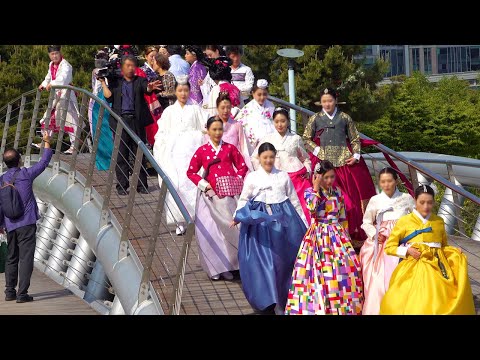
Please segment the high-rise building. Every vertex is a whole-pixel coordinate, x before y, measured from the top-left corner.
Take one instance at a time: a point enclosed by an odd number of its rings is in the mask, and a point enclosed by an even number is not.
[[[454,75],[458,77],[469,81],[472,86],[477,86],[477,79],[479,75],[480,67],[480,45],[367,45],[364,52],[364,57],[367,64],[373,62],[375,58],[381,57],[389,62],[390,68],[382,83],[386,83],[390,82],[389,77],[400,75],[410,75],[415,71],[419,71],[424,74],[428,75],[429,80],[435,82],[440,80],[444,76]]]

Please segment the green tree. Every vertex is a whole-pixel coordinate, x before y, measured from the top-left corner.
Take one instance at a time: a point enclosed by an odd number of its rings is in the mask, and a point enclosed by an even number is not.
[[[383,116],[377,121],[367,124],[360,124],[360,129],[368,135],[378,140],[397,151],[411,151],[430,152],[480,158],[480,114],[477,109],[480,102],[480,93],[476,90],[471,89],[466,81],[454,77],[444,78],[436,84],[429,82],[425,76],[418,72],[401,83],[386,86],[393,95],[393,101]]]
[[[339,100],[347,103],[341,107],[355,119],[366,121],[377,120],[386,107],[381,104],[388,99],[382,90],[378,90],[376,85],[383,77],[387,70],[388,65],[380,59],[376,60],[371,66],[366,66],[361,57],[363,46],[357,45],[299,45],[295,46],[287,45],[247,45],[245,51],[245,63],[252,67],[256,78],[266,78],[271,83],[270,92],[274,95],[285,99],[289,96],[285,92],[284,83],[288,83],[288,60],[275,54],[278,49],[286,47],[293,47],[304,51],[304,55],[296,60],[296,73],[295,80],[297,104],[310,109],[318,108],[314,103],[319,100],[320,91],[328,86],[338,89],[340,96]]]

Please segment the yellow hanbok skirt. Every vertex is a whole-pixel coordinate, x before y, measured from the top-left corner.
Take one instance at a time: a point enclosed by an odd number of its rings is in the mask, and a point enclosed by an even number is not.
[[[475,314],[474,302],[467,270],[467,257],[456,248],[451,246],[439,248],[430,247],[424,244],[413,244],[421,253],[421,257],[417,260],[410,256],[399,263],[392,275],[388,290],[382,300],[380,310],[380,315],[400,315],[404,314],[431,315],[471,315]],[[446,277],[442,273],[442,269],[439,263],[439,259],[443,265],[443,271]]]

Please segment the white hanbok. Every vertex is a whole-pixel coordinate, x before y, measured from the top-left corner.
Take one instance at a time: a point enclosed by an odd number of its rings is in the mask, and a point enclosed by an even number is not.
[[[73,146],[75,132],[79,123],[79,110],[76,96],[74,91],[71,91],[69,99],[66,98],[67,89],[61,89],[56,91],[56,95],[54,100],[52,109],[55,109],[56,128],[60,126],[60,117],[69,104],[68,107],[65,123],[65,131],[69,134],[71,142]],[[67,60],[62,59],[58,66],[55,79],[52,78],[51,68],[52,66],[52,62],[50,62],[47,75],[41,85],[46,88],[48,84],[55,85],[70,85],[73,79],[73,70],[71,64],[69,64]],[[46,111],[39,123],[44,124],[46,119],[51,116]],[[53,124],[48,127],[51,129]]]
[[[252,155],[259,142],[267,135],[276,131],[272,120],[273,114],[275,108],[272,102],[266,99],[262,106],[254,99],[246,104],[240,111],[235,118],[235,120],[240,121],[243,126],[249,149],[249,154]]]
[[[190,215],[194,220],[197,189],[195,185],[189,180],[186,174],[191,159],[195,152],[203,143],[203,138],[207,117],[200,107],[189,99],[186,104],[182,107],[178,101],[165,109],[161,117],[158,121],[158,130],[155,136],[155,142],[153,150],[153,155],[160,166],[169,178]],[[185,220],[169,192],[166,199],[167,224],[172,224],[183,225]],[[162,180],[159,175],[159,183],[161,186]]]

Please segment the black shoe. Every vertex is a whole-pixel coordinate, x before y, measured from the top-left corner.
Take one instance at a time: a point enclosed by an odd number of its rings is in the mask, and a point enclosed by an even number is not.
[[[16,303],[23,303],[30,302],[34,301],[34,298],[32,296],[28,295],[25,296],[20,298],[17,298]]]
[[[5,297],[5,301],[11,301],[16,300],[16,295],[6,295]]]
[[[141,194],[149,194],[149,193],[148,189],[142,188],[138,189],[137,188],[137,192]]]
[[[128,192],[124,189],[117,189],[117,194],[120,196],[124,196],[128,195]]]

